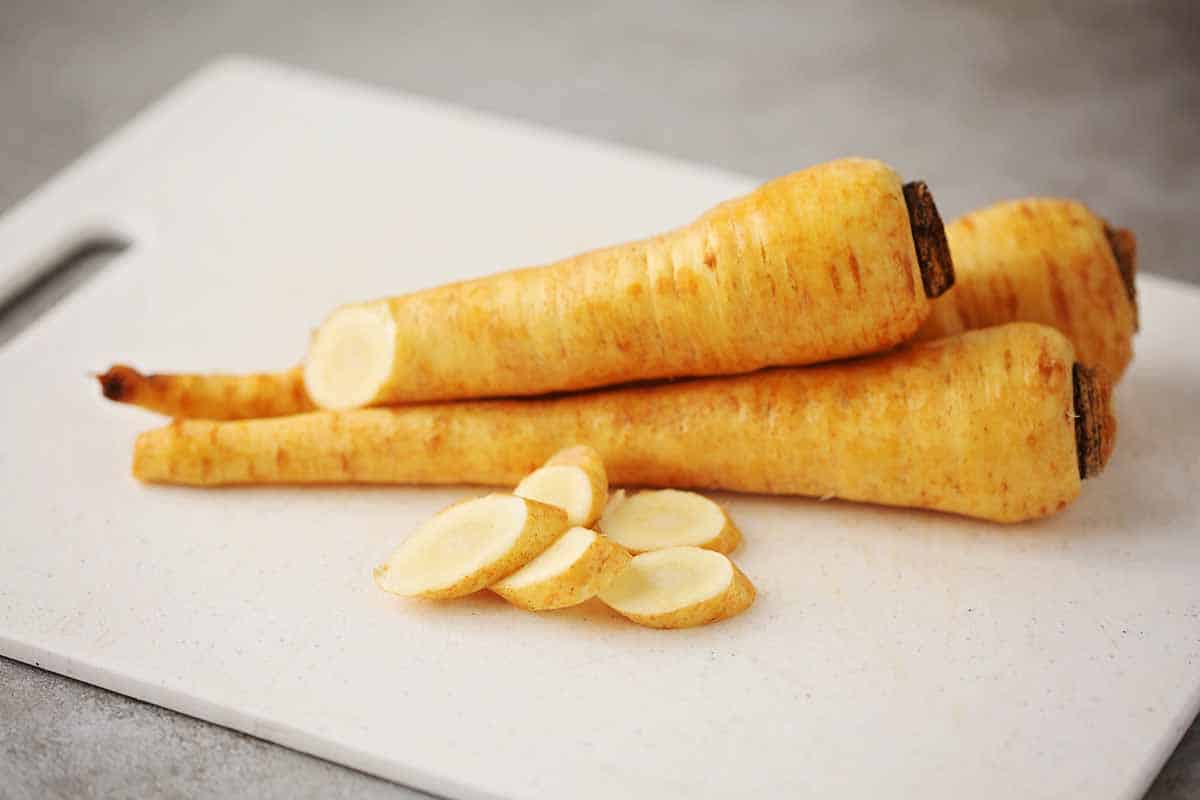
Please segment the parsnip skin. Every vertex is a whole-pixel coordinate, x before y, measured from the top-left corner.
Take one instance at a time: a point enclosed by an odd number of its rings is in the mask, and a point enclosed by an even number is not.
[[[1122,375],[1132,357],[1132,339],[1138,325],[1134,286],[1136,243],[1130,231],[1110,228],[1082,203],[1069,200],[1036,198],[1002,203],[968,214],[945,227],[956,267],[956,286],[933,304],[933,312],[918,334],[920,340],[934,339],[971,329],[1017,321],[1039,322],[1060,330],[1071,340],[1081,363],[1103,368],[1115,380]]]
[[[525,396],[669,377],[742,373],[772,365],[813,363],[886,350],[910,338],[930,313],[909,210],[899,176],[882,162],[846,158],[770,181],[748,195],[720,204],[689,225],[653,238],[590,252],[558,262],[340,309],[315,334],[304,374],[309,395],[323,408],[337,408],[465,398]],[[390,373],[356,362],[342,369],[345,352],[378,352],[382,336],[391,337]],[[927,191],[913,193],[921,238],[944,236]],[[953,273],[947,256],[928,265],[943,274],[934,284],[942,288]],[[355,341],[341,345],[343,334]]]
[[[229,374],[143,374],[130,366],[119,364],[96,376],[106,399],[135,406],[172,417],[223,420],[283,416],[311,411],[317,408],[309,399],[304,386],[302,369],[298,367],[284,372],[233,375]]]
[[[260,483],[368,483],[513,485],[557,449],[584,441],[601,453],[611,483],[820,496],[940,510],[1007,523],[1054,514],[1078,496],[1081,484],[1075,426],[1074,351],[1064,336],[1043,325],[1017,323],[971,332],[878,357],[820,367],[772,370],[744,376],[629,388],[535,400],[486,401],[301,415],[287,418],[220,423],[188,420],[141,435],[134,449],[134,475],[144,481],[205,485]],[[1114,431],[1106,384],[1097,383],[1083,412],[1098,419],[1096,449],[1107,458]]]

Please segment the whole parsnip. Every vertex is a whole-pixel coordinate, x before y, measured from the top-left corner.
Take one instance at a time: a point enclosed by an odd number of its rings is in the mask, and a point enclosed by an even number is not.
[[[143,481],[204,485],[278,483],[514,484],[561,447],[586,442],[601,454],[612,483],[819,496],[937,509],[1008,523],[1048,515],[1066,506],[1080,493],[1081,479],[1099,472],[1111,451],[1115,429],[1106,381],[1076,363],[1072,344],[1057,331],[1039,324],[1019,323],[970,332],[873,358],[818,367],[771,370],[743,376],[626,388],[535,400],[484,401],[307,414],[284,418],[233,422],[184,421],[141,435],[135,446],[133,473]]]
[[[589,252],[554,263],[337,309],[314,334],[303,373],[308,395],[319,407],[344,408],[449,399],[534,395],[658,378],[742,373],[772,365],[813,363],[886,350],[909,339],[929,314],[930,299],[952,284],[953,275],[940,219],[924,184],[903,184],[895,172],[879,161],[847,158],[772,180],[748,195],[720,204],[689,225],[653,238]]]
[[[180,418],[234,419],[294,413],[315,406],[339,408],[435,400],[534,395],[656,378],[740,373],[778,364],[806,364],[886,350],[912,337],[930,312],[930,302],[953,283],[953,271],[941,219],[924,183],[904,184],[885,163],[848,158],[784,176],[714,208],[689,225],[652,238],[585,253],[558,262],[339,309],[316,331],[303,370],[303,387],[295,386],[296,371],[243,376],[162,373],[147,377],[120,365],[99,378],[106,397]]]
[[[919,331],[919,339],[933,339],[971,329],[1016,321],[1041,322],[1062,331],[1072,342],[1081,362],[1104,368],[1114,379],[1121,377],[1132,356],[1132,339],[1138,324],[1134,285],[1136,243],[1131,231],[1111,228],[1079,201],[1035,198],[1002,203],[963,216],[945,227],[956,269],[956,286],[933,303],[933,313]]]

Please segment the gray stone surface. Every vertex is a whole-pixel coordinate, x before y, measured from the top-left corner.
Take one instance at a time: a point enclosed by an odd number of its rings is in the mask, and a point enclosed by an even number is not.
[[[225,52],[257,55],[766,177],[846,153],[877,156],[929,181],[948,217],[1000,198],[1029,194],[1075,195],[1139,234],[1144,269],[1200,283],[1196,217],[1200,202],[1200,3],[999,1],[877,4],[859,0],[809,7],[779,3],[649,3],[642,0],[554,5],[521,0],[500,4],[459,0],[425,4],[213,0],[206,2],[0,0],[0,211],[12,205],[199,66]],[[0,798],[85,797],[412,797],[417,795],[356,772],[0,658]],[[1156,800],[1200,796],[1200,731],[1194,726],[1149,793]],[[0,311],[0,338],[5,337],[89,273],[86,264]]]
[[[84,798],[254,798],[262,800],[350,800],[415,800],[433,797],[282,747],[0,657],[0,798],[7,800],[80,800]]]

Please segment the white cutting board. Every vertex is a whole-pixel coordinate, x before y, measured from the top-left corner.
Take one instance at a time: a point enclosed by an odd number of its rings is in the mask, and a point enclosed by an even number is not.
[[[226,61],[204,71],[0,221],[0,291],[10,291],[35,268],[89,235],[117,232],[133,243],[125,255],[0,353],[0,487],[0,653],[454,798],[671,798],[801,796],[1048,797],[1134,798],[1147,786],[1200,704],[1200,366],[1192,348],[1200,291],[1149,276],[1141,281],[1144,324],[1133,369],[1118,391],[1121,432],[1112,465],[1067,512],[1039,523],[1005,528],[942,515],[799,499],[724,496],[747,537],[738,560],[761,590],[750,613],[719,625],[674,633],[637,628],[595,605],[535,617],[487,595],[444,606],[403,602],[375,589],[369,570],[422,519],[469,489],[249,489],[213,491],[142,487],[128,476],[132,439],[158,419],[102,401],[86,373],[122,358],[147,368],[248,369],[290,364],[301,356],[309,327],[335,304],[531,263],[681,223],[754,180],[254,62]]]

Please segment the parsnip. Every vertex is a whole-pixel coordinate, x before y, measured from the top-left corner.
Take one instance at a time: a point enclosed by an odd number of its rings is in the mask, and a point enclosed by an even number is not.
[[[437,515],[404,541],[387,562],[374,570],[374,578],[381,589],[398,595],[442,599],[463,596],[480,590],[529,563],[554,542],[567,529],[566,516],[561,509],[510,495],[494,494],[453,505]]]
[[[562,261],[388,299],[345,306],[334,312],[314,334],[305,366],[306,391],[318,406],[336,409],[433,400],[544,394],[654,378],[741,373],[776,364],[806,364],[885,350],[910,338],[929,313],[929,299],[948,288],[953,275],[940,219],[923,183],[903,185],[894,171],[878,161],[848,158],[772,180],[748,195],[720,204],[687,226],[650,239],[585,253]]]
[[[609,498],[602,513],[602,518],[607,515],[614,513],[616,509],[628,499],[626,490],[622,489],[618,489],[615,491],[610,491]]]
[[[284,372],[233,375],[225,374],[143,374],[129,366],[118,364],[97,377],[105,397],[113,401],[134,405],[172,417],[224,420],[292,415],[316,409],[304,389],[302,369],[298,367]]]
[[[753,604],[757,593],[748,578],[723,554],[695,547],[674,547],[636,556],[622,573],[600,593],[600,599],[611,608],[636,623],[655,628],[679,629],[715,622],[741,613]]]
[[[1076,362],[1071,344],[1057,330],[1030,323],[1016,323],[962,334],[874,358],[810,368],[771,370],[744,376],[635,387],[533,400],[504,400],[317,413],[283,418],[232,422],[183,421],[143,434],[135,445],[133,474],[144,481],[205,485],[271,483],[513,484],[561,447],[585,441],[601,455],[611,483],[832,497],[953,512],[1009,523],[1055,513],[1079,495],[1082,478],[1096,474],[1109,457],[1115,432],[1107,382]]]
[[[598,528],[614,542],[634,554],[678,546],[693,546],[728,554],[740,544],[743,536],[722,507],[704,496],[691,492],[668,489],[641,492],[605,511],[599,522]]]
[[[629,564],[632,556],[605,537],[584,527],[573,527],[542,553],[516,572],[492,585],[491,589],[514,605],[532,611],[558,609],[583,603],[612,582]]]
[[[584,445],[567,448],[555,454],[543,466],[524,478],[513,492],[519,495],[565,509],[571,526],[591,526],[599,517],[607,504],[608,484],[605,469],[598,452]]]
[[[933,304],[933,313],[920,330],[920,339],[933,339],[970,329],[1016,321],[1042,322],[1061,331],[1074,343],[1077,358],[1084,363],[1104,368],[1114,379],[1120,377],[1132,357],[1132,338],[1138,324],[1134,283],[1136,243],[1131,231],[1110,228],[1083,204],[1069,200],[1033,198],[997,204],[964,216],[945,227],[956,269],[956,286]]]
[[[998,204],[964,216],[946,227],[957,274],[955,288],[933,303],[933,311],[916,338],[930,340],[976,328],[1016,321],[1040,322],[1059,329],[1073,341],[1079,361],[1104,368],[1111,377],[1120,377],[1132,357],[1131,339],[1138,326],[1135,286],[1136,241],[1130,230],[1110,228],[1084,206],[1076,201],[1035,198]],[[219,420],[268,415],[260,401],[233,408],[221,408],[218,390],[203,391],[211,410],[201,415],[176,404],[154,409],[177,417],[202,416]],[[239,396],[262,397],[264,385],[258,376],[244,376],[249,386],[238,391]],[[285,396],[295,391],[287,382],[279,382],[281,414],[301,411]],[[215,376],[221,391],[237,376]],[[199,381],[205,376],[186,376]]]

